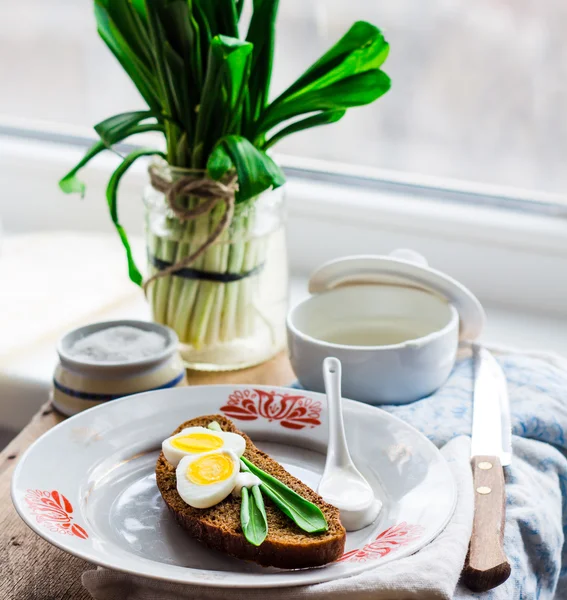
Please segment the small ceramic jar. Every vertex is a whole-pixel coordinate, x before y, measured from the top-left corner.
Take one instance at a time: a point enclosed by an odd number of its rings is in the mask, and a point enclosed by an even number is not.
[[[136,393],[186,385],[185,368],[178,351],[178,339],[175,333],[167,327],[151,322],[128,320],[94,323],[74,330],[63,336],[58,346],[59,363],[54,373],[52,399],[54,407],[64,414],[70,416],[81,411],[118,398]],[[163,336],[164,343],[154,352],[140,358],[116,360],[103,362],[79,355],[72,351],[78,341],[92,334],[114,327],[129,327]]]
[[[485,320],[484,311],[475,296],[461,284],[448,276],[429,267],[425,259],[414,251],[400,250],[388,256],[353,256],[329,262],[315,272],[309,282],[310,297],[290,311],[287,321],[288,343],[291,363],[300,383],[307,389],[322,392],[324,388],[322,369],[323,360],[330,355],[337,358],[343,363],[343,392],[346,397],[372,404],[406,404],[433,393],[446,381],[455,363],[459,341],[472,341],[480,335]]]

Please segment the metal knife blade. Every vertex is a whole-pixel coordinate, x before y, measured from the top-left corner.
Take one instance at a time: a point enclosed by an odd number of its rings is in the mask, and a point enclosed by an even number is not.
[[[503,467],[509,466],[511,464],[512,456],[512,430],[508,389],[506,378],[499,364],[495,363],[498,368],[500,384],[501,424],[502,422],[502,448],[501,463]],[[495,359],[490,355],[493,360]]]
[[[511,429],[509,403],[505,375],[494,357],[485,349],[474,343],[473,348],[474,372],[475,376],[471,452],[472,457],[480,455],[498,456],[503,466],[509,465],[511,460]]]

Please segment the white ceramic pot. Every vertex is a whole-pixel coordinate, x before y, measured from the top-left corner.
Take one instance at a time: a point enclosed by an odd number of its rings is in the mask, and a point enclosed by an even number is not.
[[[178,350],[179,341],[174,331],[167,327],[152,322],[129,320],[122,320],[90,324],[71,331],[62,338],[58,346],[59,362],[55,370],[53,381],[52,402],[56,409],[66,415],[70,416],[87,409],[115,399],[136,393],[186,385],[185,367]],[[166,341],[165,347],[150,356],[134,360],[118,362],[95,362],[75,357],[69,351],[74,342],[90,334],[115,326],[127,326],[157,333],[163,336]]]
[[[288,343],[291,363],[300,382],[307,390],[324,391],[322,364],[326,357],[333,356],[341,360],[343,367],[343,391],[345,396],[372,404],[405,404],[430,395],[446,381],[454,365],[460,339],[474,340],[480,333],[484,322],[484,313],[477,299],[462,285],[443,274],[428,267],[424,258],[413,253],[399,251],[393,255],[349,257],[328,263],[319,269],[310,279],[310,290],[313,295],[290,311],[287,321]]]

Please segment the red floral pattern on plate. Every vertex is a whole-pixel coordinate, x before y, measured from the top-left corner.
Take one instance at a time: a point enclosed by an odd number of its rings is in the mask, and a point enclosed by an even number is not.
[[[250,421],[262,418],[272,421],[279,421],[282,426],[286,428],[298,430],[308,427],[313,428],[321,424],[320,418],[322,407],[321,402],[304,396],[256,389],[247,389],[245,390],[236,390],[230,395],[226,405],[221,408],[222,412],[231,418],[244,421]]]
[[[339,559],[339,562],[364,562],[381,558],[418,539],[423,535],[423,527],[419,525],[411,525],[403,522],[387,529],[378,535],[374,541],[367,544],[362,548],[353,550],[346,553]]]
[[[38,523],[43,523],[50,531],[69,535],[84,539],[88,538],[87,532],[80,526],[73,522],[71,515],[73,512],[73,507],[67,498],[63,495],[56,491],[27,490],[25,500],[29,507],[31,512],[35,515]]]

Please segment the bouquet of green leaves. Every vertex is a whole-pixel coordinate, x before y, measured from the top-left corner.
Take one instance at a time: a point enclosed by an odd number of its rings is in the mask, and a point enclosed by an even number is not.
[[[62,191],[84,193],[85,186],[76,175],[95,155],[136,134],[155,130],[165,136],[166,152],[142,147],[126,155],[110,178],[106,194],[111,217],[126,250],[130,279],[141,286],[144,280],[133,259],[127,236],[118,219],[117,192],[121,177],[138,158],[154,154],[165,159],[171,169],[172,184],[179,176],[196,175],[232,195],[232,202],[214,203],[197,191],[168,198],[174,210],[168,219],[172,234],[166,240],[154,235],[148,247],[150,258],[154,258],[149,289],[155,319],[174,328],[182,341],[198,347],[244,334],[245,313],[250,303],[246,274],[255,272],[265,259],[262,246],[249,240],[247,234],[254,227],[254,202],[263,191],[283,185],[285,176],[266,152],[285,136],[305,129],[338,121],[348,108],[372,103],[390,88],[390,78],[380,69],[390,49],[379,29],[366,22],[356,22],[338,42],[274,100],[269,99],[276,28],[278,0],[254,0],[246,34],[238,31],[244,0],[94,0],[98,32],[140,92],[148,109],[122,113],[104,120],[94,127],[99,139],[80,162],[59,182]],[[197,278],[176,277],[176,272],[189,266],[206,272],[236,275],[231,283],[221,284]],[[170,267],[166,276],[159,276],[165,265]]]

